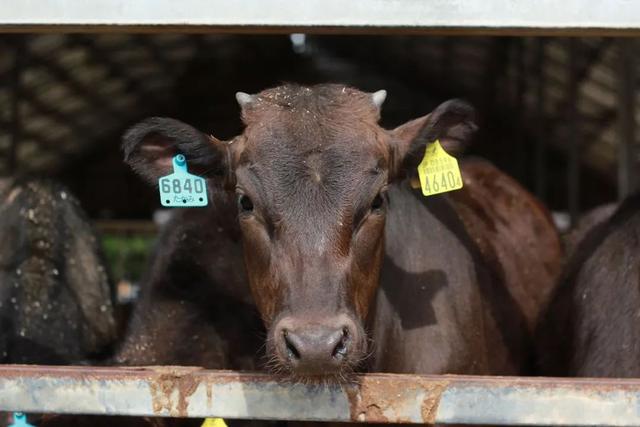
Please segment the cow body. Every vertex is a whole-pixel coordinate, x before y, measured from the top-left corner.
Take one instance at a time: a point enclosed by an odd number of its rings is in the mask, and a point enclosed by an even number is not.
[[[479,159],[466,159],[460,162],[465,186],[459,191],[450,194],[455,207],[464,224],[465,228],[479,248],[484,259],[492,270],[507,287],[525,317],[529,331],[533,334],[541,311],[546,303],[562,269],[564,257],[564,252],[562,242],[548,210],[531,194],[512,178],[503,173],[487,161]]]
[[[125,154],[132,167],[151,183],[170,172],[171,157],[179,152],[186,156],[191,172],[207,177],[213,208],[180,216],[191,225],[174,225],[194,230],[194,240],[176,232],[160,244],[160,254],[146,289],[150,302],[139,307],[151,312],[160,291],[190,283],[210,288],[196,291],[194,303],[212,310],[221,294],[236,301],[247,301],[248,291],[265,325],[266,340],[256,335],[259,344],[266,342],[268,365],[291,379],[307,381],[345,381],[354,370],[367,368],[376,372],[513,374],[526,372],[530,344],[527,315],[514,297],[516,287],[525,286],[496,268],[510,259],[503,253],[491,264],[476,241],[480,235],[485,241],[504,235],[508,227],[471,234],[464,203],[445,195],[426,198],[410,187],[405,169],[414,170],[427,142],[437,139],[452,153],[462,147],[475,128],[469,106],[455,102],[446,103],[428,115],[388,132],[376,125],[382,100],[380,92],[371,95],[338,85],[323,85],[310,88],[291,86],[272,89],[256,95],[238,94],[247,128],[244,134],[224,143],[173,120],[156,118],[138,124],[125,135]],[[139,322],[123,352],[141,342],[139,331],[154,329]],[[171,266],[181,257],[191,265],[183,276],[175,276]],[[518,186],[509,196],[527,194]],[[489,216],[494,215],[486,205],[480,208]],[[138,314],[137,319],[150,319],[149,314]],[[238,258],[242,252],[245,277]]]
[[[77,200],[61,185],[47,181],[32,180],[8,184],[0,194],[0,359],[4,363],[70,364],[104,353],[117,337],[114,313],[114,294],[107,275],[97,240]]]
[[[603,223],[610,219],[611,217],[619,207],[619,203],[608,203],[594,208],[582,215],[576,225],[571,227],[568,233],[564,236],[563,240],[567,255],[570,256],[575,252],[584,238],[594,229],[598,227]]]
[[[638,321],[640,314],[640,196],[635,196],[625,201],[614,215],[590,229],[580,241],[565,269],[562,279],[540,324],[538,333],[541,372],[545,375],[603,377],[640,377],[640,327]]]
[[[381,275],[381,290],[378,295],[373,330],[374,350],[373,371],[432,374],[513,374],[524,372],[528,346],[524,319],[503,281],[493,275],[460,221],[448,196],[436,196],[426,199],[407,184],[391,189],[389,196],[394,207],[387,218],[385,258]],[[507,325],[516,326],[511,329]]]
[[[204,209],[179,210],[164,227],[148,269],[126,338],[116,356],[115,363],[130,365],[191,365],[214,369],[255,369],[260,361],[256,358],[264,331],[252,300],[246,277],[237,225],[225,218],[221,205]]]

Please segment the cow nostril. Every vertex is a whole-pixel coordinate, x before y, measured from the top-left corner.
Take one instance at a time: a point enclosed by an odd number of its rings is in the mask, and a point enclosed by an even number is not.
[[[299,360],[300,358],[300,354],[298,350],[288,337],[288,334],[286,330],[283,330],[283,338],[286,346],[288,358],[294,360],[292,359]]]
[[[332,357],[339,359],[345,357],[347,353],[347,346],[349,339],[349,330],[345,327],[342,331],[342,335],[340,339],[334,348],[332,352]]]

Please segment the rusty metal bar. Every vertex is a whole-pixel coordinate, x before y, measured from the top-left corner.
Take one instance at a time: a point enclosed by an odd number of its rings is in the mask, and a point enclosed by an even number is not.
[[[8,365],[0,368],[0,411],[149,416],[223,417],[228,418],[317,421],[350,421],[365,422],[517,425],[640,426],[640,380],[600,379],[575,379],[465,376],[423,376],[372,374],[357,377],[352,385],[330,386],[294,384],[279,382],[269,375],[226,371],[209,371],[197,368],[179,367],[116,368],[100,367],[57,367]]]

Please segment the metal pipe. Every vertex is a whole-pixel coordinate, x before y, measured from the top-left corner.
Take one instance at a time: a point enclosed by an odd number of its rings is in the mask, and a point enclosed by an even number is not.
[[[177,417],[221,417],[225,418],[357,422],[517,425],[570,425],[581,426],[604,425],[625,426],[640,425],[640,380],[534,378],[466,376],[424,376],[372,374],[355,377],[353,384],[328,386],[295,384],[278,381],[269,375],[226,371],[209,371],[198,368],[176,367],[121,368],[95,367],[60,367],[7,365],[0,368],[0,411]]]

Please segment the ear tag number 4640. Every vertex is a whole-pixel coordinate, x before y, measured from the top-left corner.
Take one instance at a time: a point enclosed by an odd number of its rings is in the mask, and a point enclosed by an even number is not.
[[[206,181],[202,178],[188,173],[185,155],[179,154],[172,158],[173,169],[174,173],[160,178],[158,184],[161,204],[166,207],[202,207],[207,206],[208,201]]]
[[[429,196],[460,189],[464,186],[457,160],[443,149],[438,140],[426,147],[424,158],[418,167],[418,173],[423,195]]]

